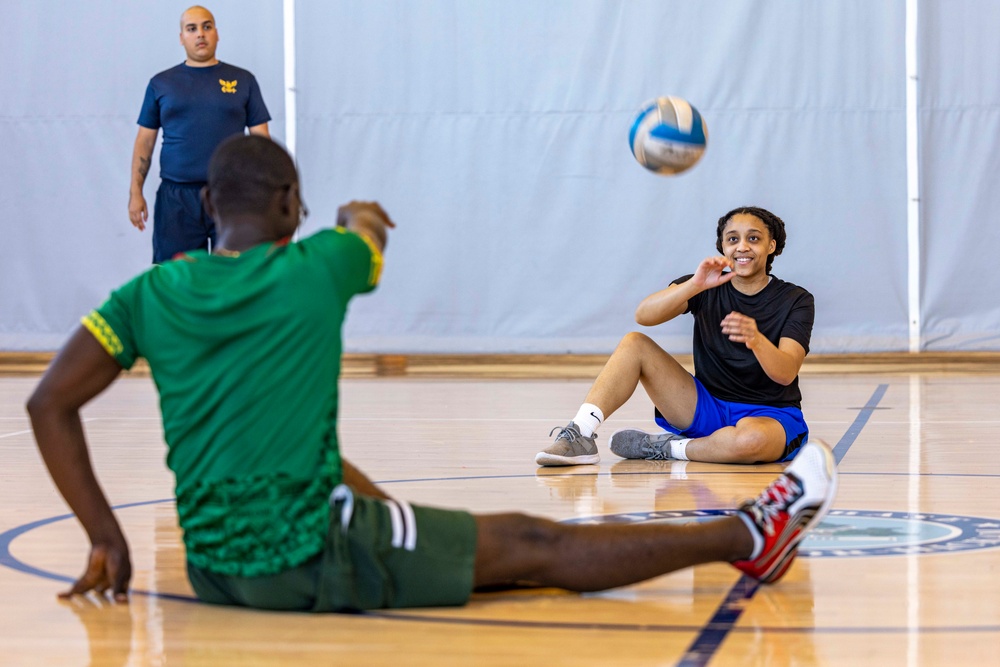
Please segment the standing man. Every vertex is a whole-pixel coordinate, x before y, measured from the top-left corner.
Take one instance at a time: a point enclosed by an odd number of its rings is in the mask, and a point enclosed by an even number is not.
[[[159,264],[182,252],[215,246],[215,224],[202,207],[199,190],[205,185],[208,162],[214,150],[223,140],[248,128],[250,133],[269,137],[267,122],[271,119],[255,79],[249,71],[219,61],[216,57],[218,38],[214,16],[206,8],[195,5],[182,13],[180,39],[187,56],[183,63],[156,75],[149,82],[138,121],[139,127],[133,151],[129,211],[130,223],[143,232],[148,212],[143,190],[159,128],[164,128],[160,159],[161,184],[157,191],[154,208],[153,263]]]

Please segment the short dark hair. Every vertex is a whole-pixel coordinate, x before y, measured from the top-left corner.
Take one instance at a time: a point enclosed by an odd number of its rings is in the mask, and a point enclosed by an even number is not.
[[[781,254],[785,245],[786,235],[784,222],[779,217],[767,210],[756,206],[743,206],[732,210],[721,217],[718,222],[716,247],[719,252],[723,253],[722,237],[724,229],[732,217],[739,214],[747,214],[755,216],[763,222],[767,227],[771,236],[776,243],[774,252],[767,256],[766,271],[770,275],[774,257]]]
[[[247,213],[262,213],[270,206],[274,193],[298,183],[298,175],[294,163],[286,150],[272,139],[255,135],[237,135],[222,142],[214,152],[209,162],[207,182],[213,206],[220,214]]]

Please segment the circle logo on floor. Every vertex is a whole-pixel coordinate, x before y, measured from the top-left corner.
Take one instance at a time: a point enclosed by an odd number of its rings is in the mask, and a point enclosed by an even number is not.
[[[799,555],[812,558],[825,557],[897,556],[960,552],[1000,547],[1000,519],[941,514],[833,509],[829,512],[800,545]],[[722,515],[733,514],[733,510],[688,510],[643,512],[574,518],[564,522],[576,524],[615,523],[682,523],[708,520]]]

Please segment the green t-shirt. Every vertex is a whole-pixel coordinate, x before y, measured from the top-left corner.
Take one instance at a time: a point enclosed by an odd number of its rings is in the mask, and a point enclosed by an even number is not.
[[[232,258],[196,251],[146,271],[113,293],[103,305],[83,319],[83,324],[126,370],[141,356],[147,360],[159,393],[169,468],[175,473],[178,514],[189,561],[197,567],[232,576],[258,576],[279,572],[304,562],[321,550],[327,533],[328,495],[343,478],[336,432],[342,325],[351,296],[374,289],[381,271],[381,253],[363,237],[336,227],[294,243],[262,243]]]

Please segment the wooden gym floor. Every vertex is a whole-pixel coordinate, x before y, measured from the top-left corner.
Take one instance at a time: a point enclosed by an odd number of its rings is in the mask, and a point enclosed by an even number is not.
[[[971,665],[996,664],[1000,653],[1000,417],[1000,374],[995,357],[902,364],[875,358],[830,366],[813,360],[803,373],[804,410],[814,435],[834,445],[840,464],[840,490],[832,512],[803,547],[803,554],[783,581],[773,586],[753,586],[726,564],[706,565],[605,594],[576,595],[550,589],[478,594],[467,607],[336,615],[276,614],[194,603],[185,574],[153,385],[139,373],[125,377],[84,411],[95,467],[130,539],[135,573],[130,605],[112,606],[92,597],[64,603],[54,597],[83,569],[87,540],[48,479],[33,443],[22,405],[38,378],[24,365],[0,379],[0,665],[237,665],[268,664],[409,665]],[[700,511],[726,509],[765,486],[780,469],[779,465],[742,466],[618,460],[606,447],[607,434],[623,426],[652,427],[651,408],[641,391],[601,428],[601,464],[563,469],[536,469],[532,456],[548,443],[549,430],[572,417],[596,372],[587,363],[546,373],[539,360],[525,361],[525,369],[489,372],[493,377],[430,377],[449,374],[406,358],[354,358],[342,383],[341,437],[344,453],[391,493],[416,503],[464,507],[481,512],[521,510],[566,521],[672,521],[698,519]]]

